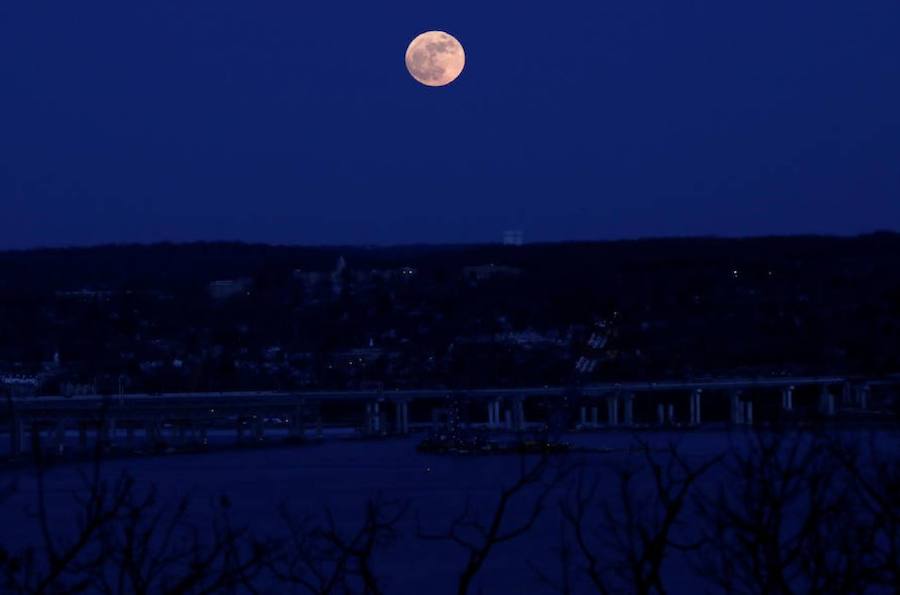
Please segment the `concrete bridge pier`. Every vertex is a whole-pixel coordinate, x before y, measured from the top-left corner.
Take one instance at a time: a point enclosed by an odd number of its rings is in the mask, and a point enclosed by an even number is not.
[[[396,417],[395,422],[395,432],[401,435],[405,435],[409,433],[409,421],[408,406],[409,404],[407,400],[399,400],[395,402],[395,413]]]
[[[835,400],[834,396],[829,389],[828,385],[823,385],[820,393],[819,402],[819,411],[823,416],[831,417],[835,415]]]
[[[495,429],[501,426],[500,399],[495,399],[488,402],[488,428]]]
[[[634,416],[633,411],[634,407],[634,395],[630,393],[624,395],[624,422],[626,426],[634,426]]]
[[[373,416],[374,432],[377,434],[381,434],[383,429],[382,418],[382,414],[380,404],[377,400],[373,404]]]
[[[689,424],[693,426],[699,425],[702,423],[701,408],[701,401],[702,389],[696,389],[691,392],[689,404],[690,404],[689,410],[690,410]]]
[[[619,401],[618,396],[607,397],[607,418],[609,426],[615,427],[619,425]]]
[[[67,420],[63,418],[57,421],[54,430],[53,442],[54,448],[59,454],[63,454],[65,447],[65,436],[67,424]]]
[[[375,401],[373,405],[374,406],[373,411],[374,415],[373,420],[375,433],[380,434],[384,432],[384,423],[383,425],[381,406],[379,402]]]
[[[657,419],[658,425],[663,426],[667,425],[672,426],[675,424],[675,414],[674,405],[671,403],[659,403],[657,406]]]
[[[743,413],[744,420],[745,425],[753,425],[753,403],[750,399],[743,402],[744,408],[744,415]]]
[[[526,422],[524,410],[524,401],[521,397],[513,398],[512,404],[511,417],[512,430],[519,432],[523,431],[525,428]]]
[[[860,385],[855,388],[855,405],[862,410],[866,410],[868,407],[868,403],[871,390],[870,386],[866,384]]]
[[[599,427],[599,407],[592,403],[589,405],[584,405],[580,407],[580,418],[579,429],[595,429]]]
[[[741,391],[734,390],[729,392],[730,406],[730,412],[731,410],[730,419],[732,424],[741,425],[745,423],[745,414],[746,410],[742,399],[741,398]]]
[[[370,435],[374,433],[374,408],[372,402],[366,402],[364,406],[365,408],[363,428],[366,435]]]
[[[793,411],[793,396],[794,386],[789,386],[782,389],[781,394],[781,406],[783,411]]]
[[[364,431],[366,435],[376,435],[381,433],[382,429],[380,405],[378,401],[370,401],[366,403],[365,408]]]
[[[595,429],[600,427],[599,416],[599,406],[595,403],[588,403],[588,404],[580,406],[579,413],[579,420],[578,429]]]

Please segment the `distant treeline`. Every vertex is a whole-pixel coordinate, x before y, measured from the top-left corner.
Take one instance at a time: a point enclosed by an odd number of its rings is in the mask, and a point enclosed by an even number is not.
[[[351,386],[370,381],[399,386],[582,382],[593,378],[680,377],[730,373],[886,373],[900,371],[900,234],[878,233],[857,237],[692,238],[556,244],[365,247],[306,247],[213,243],[134,245],[0,252],[0,372],[35,372],[58,353],[65,373],[82,380],[123,374],[144,388],[194,388],[320,386]],[[245,279],[248,290],[228,299],[213,299],[208,288],[213,281]],[[465,269],[489,263],[517,273],[474,278]],[[343,353],[372,347],[352,369]],[[415,271],[408,278],[370,273],[404,268]],[[527,332],[529,338],[517,340],[490,339]],[[348,266],[330,281],[341,256]],[[303,273],[323,273],[316,284]],[[596,363],[575,369],[581,357]]]

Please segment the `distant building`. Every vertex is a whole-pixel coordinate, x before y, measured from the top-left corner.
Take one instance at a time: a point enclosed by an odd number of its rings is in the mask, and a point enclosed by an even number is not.
[[[92,301],[109,301],[113,295],[113,291],[103,290],[99,290],[87,288],[81,288],[83,289],[68,291],[57,291],[55,294],[57,298],[68,300],[89,302]]]
[[[594,372],[597,367],[598,363],[597,359],[581,356],[576,362],[575,367],[577,373],[584,374],[590,374]]]
[[[484,281],[500,277],[514,277],[521,274],[521,269],[502,265],[497,265],[491,264],[463,267],[463,276],[468,280],[475,281]]]
[[[398,269],[372,269],[368,271],[355,271],[353,276],[357,283],[368,283],[374,280],[391,281],[408,281],[414,278],[418,270],[410,266],[404,266]]]
[[[503,245],[512,246],[522,246],[524,242],[524,232],[521,230],[507,230],[503,232]]]
[[[248,278],[239,278],[228,280],[219,280],[211,282],[208,287],[208,291],[211,297],[215,300],[224,300],[238,295],[247,293],[252,288],[252,280]]]
[[[91,383],[81,383],[68,381],[60,383],[60,394],[67,397],[85,395],[93,395],[97,394],[97,388],[95,384]]]
[[[292,278],[303,286],[306,290],[311,291],[328,284],[333,294],[337,296],[342,292],[346,281],[352,281],[352,275],[345,258],[341,255],[337,261],[335,267],[332,271],[309,271],[302,269],[295,269],[292,273]]]
[[[0,384],[6,393],[13,397],[34,396],[37,394],[41,384],[40,379],[34,376],[14,374],[16,375],[8,375],[0,376]]]
[[[590,337],[588,341],[588,346],[592,349],[598,350],[602,349],[606,346],[608,339],[608,335],[595,333],[591,333]]]
[[[306,271],[302,269],[295,269],[292,274],[292,278],[307,289],[311,289],[321,284],[329,279],[329,273],[318,271]]]
[[[349,282],[349,289],[358,290],[364,287],[369,286],[377,281],[388,282],[412,281],[418,273],[417,269],[411,266],[405,266],[395,269],[352,269],[344,258],[340,256],[333,271],[308,271],[301,269],[294,269],[291,277],[309,291],[329,284],[334,295],[339,295]]]
[[[566,343],[558,336],[558,333],[550,333],[544,334],[530,329],[518,331],[510,331],[502,333],[498,333],[495,337],[495,341],[503,343],[512,344],[522,347],[527,347],[543,345],[556,345],[561,346]]]

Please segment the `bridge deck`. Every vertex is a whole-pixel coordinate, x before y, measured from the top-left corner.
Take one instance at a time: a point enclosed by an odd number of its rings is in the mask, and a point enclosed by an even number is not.
[[[181,411],[201,410],[274,412],[289,410],[307,402],[339,402],[381,400],[398,401],[433,400],[455,395],[473,400],[485,400],[523,398],[559,398],[569,396],[577,398],[599,398],[620,393],[633,394],[669,391],[721,391],[788,388],[813,385],[828,386],[844,384],[849,378],[838,376],[816,376],[814,377],[740,378],[684,381],[636,382],[621,382],[586,385],[578,388],[564,387],[493,388],[461,390],[441,389],[421,389],[386,391],[290,391],[179,393],[107,395],[49,396],[11,399],[13,407],[21,413],[46,414],[69,412],[84,412],[114,409],[122,411],[172,414]]]

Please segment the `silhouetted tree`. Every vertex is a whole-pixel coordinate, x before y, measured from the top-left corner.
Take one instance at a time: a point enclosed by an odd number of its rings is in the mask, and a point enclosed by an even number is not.
[[[468,500],[462,512],[452,520],[448,528],[437,532],[425,530],[419,523],[418,536],[422,540],[453,542],[466,552],[466,561],[458,576],[457,593],[463,595],[469,593],[475,578],[484,566],[494,548],[517,539],[530,531],[544,510],[546,500],[553,489],[557,486],[568,471],[565,467],[557,466],[548,477],[551,466],[551,460],[544,456],[531,464],[523,456],[520,460],[520,471],[518,479],[510,485],[501,489],[495,505],[485,516],[473,508]],[[524,500],[527,510],[519,519],[509,520],[510,505],[516,500]]]
[[[699,571],[716,585],[731,593],[864,593],[870,581],[869,570],[875,535],[859,504],[855,489],[822,439],[812,434],[761,431],[751,435],[747,444],[735,445],[727,463],[727,473],[715,494],[708,494],[699,500],[706,541],[696,559]]]
[[[844,552],[844,557],[856,562],[856,572],[862,574],[872,584],[900,594],[900,456],[896,451],[896,444],[891,437],[872,432],[866,441],[859,436],[831,439],[830,452],[841,467],[841,473],[853,490],[853,526],[842,527],[857,538],[848,543],[849,551]]]
[[[230,502],[222,497],[215,506],[212,527],[200,529],[186,523],[187,501],[183,499],[173,511],[158,503],[154,489],[142,493],[134,479],[125,473],[110,481],[102,472],[102,445],[98,444],[90,473],[82,474],[83,488],[76,496],[75,524],[71,532],[59,532],[51,523],[48,511],[46,477],[47,469],[37,437],[33,446],[37,489],[35,519],[40,533],[40,543],[17,552],[6,551],[0,558],[4,570],[2,591],[27,594],[97,592],[110,594],[143,593],[201,594],[227,592],[240,587],[251,591],[270,551],[269,545],[252,538],[247,531],[234,526],[229,516]]]
[[[285,584],[293,585],[312,595],[363,593],[367,595],[380,595],[383,591],[373,565],[373,557],[379,549],[388,547],[396,541],[398,534],[397,526],[405,514],[407,507],[405,503],[386,501],[379,496],[366,501],[363,522],[359,529],[350,533],[341,530],[332,512],[326,508],[324,524],[310,514],[299,518],[282,505],[281,516],[289,532],[289,538],[271,564],[275,577]]]
[[[676,541],[677,535],[691,533],[682,529],[689,524],[685,510],[694,492],[696,482],[719,462],[719,456],[697,463],[690,463],[675,445],[671,445],[661,453],[655,453],[647,443],[638,442],[642,458],[641,465],[624,465],[614,470],[618,483],[617,498],[606,499],[599,497],[599,485],[606,480],[605,474],[589,476],[583,468],[570,492],[560,503],[560,511],[570,528],[575,547],[582,560],[583,570],[598,593],[629,592],[641,594],[666,592],[662,572],[663,564],[672,549],[684,550],[697,545]]]

